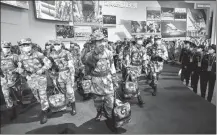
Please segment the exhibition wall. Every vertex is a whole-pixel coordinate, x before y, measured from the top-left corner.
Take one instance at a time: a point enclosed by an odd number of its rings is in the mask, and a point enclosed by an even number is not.
[[[56,39],[56,24],[69,24],[68,22],[64,22],[47,20],[36,19],[35,14],[35,9],[33,6],[33,2],[29,0],[29,10],[22,9],[14,7],[7,5],[1,4],[1,40],[11,41],[14,45],[19,39],[27,37],[32,38],[33,42],[34,42],[40,45],[44,48],[44,44],[49,40]],[[119,24],[121,19],[125,20],[142,21],[146,20],[146,7],[162,7],[185,8],[194,8],[194,4],[184,3],[186,2],[172,1],[168,2],[164,1],[160,2],[161,1],[128,1],[131,2],[136,2],[138,6],[137,8],[125,8],[109,7],[103,6],[102,10],[102,14],[107,15],[116,15],[117,25],[116,29],[115,27],[108,27],[108,39],[114,41],[120,39],[115,33],[121,32],[129,35],[128,31],[126,29],[124,30],[124,26]],[[214,9],[216,4],[213,4],[213,2],[205,2],[207,3],[211,3],[211,11]],[[82,48],[85,41],[79,41],[78,43]]]

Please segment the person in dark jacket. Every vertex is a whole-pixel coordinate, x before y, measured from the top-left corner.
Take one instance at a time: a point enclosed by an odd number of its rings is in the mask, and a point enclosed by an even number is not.
[[[192,61],[192,70],[191,81],[192,87],[194,92],[197,93],[197,89],[199,78],[201,72],[201,68],[202,67],[198,66],[198,62],[199,62],[201,61],[204,49],[204,47],[205,46],[201,45],[197,47],[196,51],[193,56],[192,59],[193,63]]]
[[[208,51],[204,56],[202,59],[201,66],[202,72],[201,70],[200,79],[201,93],[201,97],[205,98],[206,94],[207,85],[209,82],[208,89],[208,95],[207,99],[210,103],[211,102],[213,94],[216,78],[216,45],[213,44],[208,47]]]
[[[190,53],[191,55],[190,47],[190,43],[189,41],[185,41],[184,43],[184,47],[181,51],[180,58],[179,57],[179,62],[181,62],[182,68],[181,77],[181,81],[184,81],[185,78],[186,81],[186,86],[188,86],[190,77],[190,72],[189,68],[190,64]]]

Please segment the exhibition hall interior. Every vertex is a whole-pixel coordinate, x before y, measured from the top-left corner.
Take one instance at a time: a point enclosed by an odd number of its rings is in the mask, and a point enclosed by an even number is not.
[[[1,125],[0,130],[1,134],[216,134],[216,23],[216,1],[190,1],[186,0],[178,1],[155,0],[149,1],[114,1],[96,0],[46,1],[5,1],[0,1],[1,9],[1,67],[0,74],[1,78],[0,103]]]

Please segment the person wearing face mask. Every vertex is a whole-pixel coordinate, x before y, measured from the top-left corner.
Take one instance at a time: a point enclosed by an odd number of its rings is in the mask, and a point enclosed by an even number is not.
[[[202,59],[204,48],[204,47],[205,46],[201,45],[197,47],[196,50],[196,51],[192,57],[192,69],[191,82],[193,90],[193,92],[197,94],[197,88],[200,75],[201,71],[201,65],[200,63]]]
[[[147,48],[147,54],[150,58],[150,63],[148,64],[149,66],[150,71],[149,71],[150,73],[149,74],[151,79],[151,83],[149,84],[153,89],[154,91],[152,92],[152,96],[156,96],[157,92],[157,87],[158,79],[160,74],[163,69],[163,65],[164,61],[168,59],[168,52],[165,46],[162,44],[161,39],[160,37],[156,36],[155,37],[155,43],[151,46]]]
[[[189,41],[184,41],[184,46],[182,50],[181,49],[180,59],[179,57],[179,62],[180,62],[182,66],[181,71],[182,69],[181,74],[181,81],[185,81],[184,80],[186,81],[186,86],[190,85],[189,84],[190,75],[188,70],[187,69],[189,68],[190,62],[190,53],[191,55],[190,46],[191,42]]]
[[[44,55],[47,56],[51,53],[52,45],[52,43],[50,41],[46,43],[45,46]]]
[[[135,82],[137,85],[138,87],[138,82],[142,71],[142,67],[143,63],[146,59],[146,51],[144,47],[142,46],[143,44],[143,37],[139,35],[135,37],[137,43],[129,48],[129,53],[127,53],[126,58],[126,63],[127,71],[125,72],[128,72],[132,70],[135,70],[136,75],[134,79],[133,80],[131,75],[129,78],[131,78],[131,81]],[[126,93],[124,89],[124,97],[127,98],[137,97],[139,106],[142,107],[144,103],[141,97],[140,92],[138,88],[137,86],[137,92],[132,94],[133,93]],[[125,80],[123,81],[127,81],[129,80]],[[128,76],[128,74],[126,75]]]
[[[47,122],[47,115],[49,107],[49,105],[47,97],[47,76],[45,72],[49,69],[50,69],[52,65],[50,60],[45,56],[41,53],[35,50],[35,52],[32,48],[32,42],[30,38],[24,38],[26,39],[21,39],[18,43],[22,52],[19,56],[18,59],[18,70],[20,74],[21,74],[27,78],[27,83],[30,88],[31,89],[34,96],[41,105],[41,112],[39,116],[40,118],[40,123],[43,124]]]
[[[12,54],[11,49],[11,43],[6,41],[2,41],[1,44],[1,78],[1,87],[5,101],[7,109],[13,107],[13,102],[10,96],[10,93],[11,87],[15,85],[16,84],[16,80],[18,76],[16,76],[16,72],[18,72],[17,65],[18,59],[18,55],[14,54]]]
[[[90,71],[89,78],[91,78],[92,85],[91,86],[91,92],[94,96],[94,104],[96,108],[97,112],[97,114],[95,118],[96,121],[100,121],[101,118],[103,114],[103,110],[106,111],[107,116],[110,118],[112,117],[112,113],[114,97],[114,87],[118,87],[116,76],[116,71],[114,65],[113,55],[111,51],[110,51],[102,44],[104,37],[103,33],[98,30],[96,30],[92,35],[91,39],[94,45],[94,49],[89,52],[85,55],[84,64],[89,67]]]
[[[72,54],[68,51],[64,49],[63,48],[63,43],[60,41],[56,40],[54,43],[54,51],[51,52],[49,56],[51,58],[52,58],[54,62],[57,67],[57,69],[51,73],[52,78],[55,82],[55,78],[59,86],[59,87],[65,91],[66,91],[66,96],[70,106],[72,110],[70,111],[71,115],[75,115],[76,113],[75,98],[74,91],[73,86],[74,88],[74,79],[75,71],[74,62],[74,58]],[[51,70],[53,70],[52,68]]]
[[[207,99],[210,103],[211,102],[213,94],[216,78],[216,45],[213,44],[208,46],[208,50],[207,54],[203,56],[201,64],[200,82],[201,90],[201,97],[205,98],[206,94],[207,84],[209,84],[208,87],[208,95]]]

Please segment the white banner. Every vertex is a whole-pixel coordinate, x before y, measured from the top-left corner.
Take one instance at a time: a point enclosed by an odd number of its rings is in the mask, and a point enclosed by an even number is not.
[[[126,2],[120,1],[104,1],[103,4],[105,6],[111,7],[126,8],[137,8],[137,3]]]
[[[74,27],[75,40],[88,40],[90,36],[90,35],[92,32],[92,30],[90,26],[76,26],[78,27]]]

